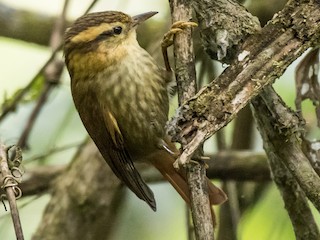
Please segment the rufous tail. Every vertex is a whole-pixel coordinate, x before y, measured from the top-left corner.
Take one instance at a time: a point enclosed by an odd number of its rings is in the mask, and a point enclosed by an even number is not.
[[[160,172],[170,183],[187,203],[190,204],[190,195],[189,188],[187,183],[185,170],[181,168],[178,172],[173,166],[175,160],[174,156],[163,150],[159,150],[158,152],[153,154],[148,159]],[[208,179],[207,179],[210,204],[215,205],[221,204],[227,200],[227,196],[221,189],[216,186]]]

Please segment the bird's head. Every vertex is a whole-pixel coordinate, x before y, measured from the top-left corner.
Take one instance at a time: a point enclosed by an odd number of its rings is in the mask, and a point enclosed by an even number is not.
[[[108,11],[104,12],[98,12],[85,15],[76,20],[72,26],[66,31],[65,38],[64,52],[67,57],[72,51],[84,53],[97,50],[101,51],[105,51],[114,49],[118,46],[124,44],[130,44],[130,41],[136,41],[136,26],[143,22],[157,13],[158,12],[148,12],[132,17],[124,13],[116,11]]]

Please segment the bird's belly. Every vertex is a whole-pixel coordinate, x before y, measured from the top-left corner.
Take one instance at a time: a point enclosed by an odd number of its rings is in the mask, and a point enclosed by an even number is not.
[[[153,152],[158,146],[160,141],[164,135],[164,129],[168,113],[168,96],[165,88],[155,86],[157,88],[156,92],[153,85],[148,85],[135,84],[131,82],[127,84],[122,83],[119,78],[117,82],[114,86],[106,87],[104,83],[105,90],[105,94],[99,98],[101,102],[99,104],[106,104],[112,113],[116,120],[123,137],[126,147],[133,158],[139,158]]]

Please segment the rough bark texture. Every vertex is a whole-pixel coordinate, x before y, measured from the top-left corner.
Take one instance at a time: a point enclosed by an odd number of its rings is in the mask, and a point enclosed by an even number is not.
[[[8,147],[1,142],[0,143],[0,188],[1,186],[0,194],[0,198],[3,204],[6,211],[6,207],[4,202],[5,198],[8,202],[10,207],[10,213],[12,220],[17,240],[24,240],[24,236],[16,200],[21,197],[21,191],[18,184],[21,179],[22,175],[20,171],[19,177],[13,173],[19,169],[21,162],[22,158],[20,149],[16,149],[14,153],[10,156],[9,149],[14,146]]]
[[[209,137],[232,120],[243,107],[267,85],[271,83],[284,72],[287,67],[308,48],[319,44],[320,26],[320,5],[319,1],[298,0],[289,2],[284,9],[280,12],[259,32],[245,40],[240,47],[230,53],[241,52],[231,65],[214,81],[189,100],[184,103],[171,125],[170,131],[176,139],[185,144],[187,151],[182,154],[182,158],[187,159],[191,157],[196,149]],[[80,148],[80,152],[73,162],[57,180],[53,187],[52,198],[44,214],[43,220],[33,239],[107,239],[110,231],[117,206],[119,183],[102,159],[97,160],[98,153],[92,142],[90,144]],[[275,115],[276,106],[265,93],[255,100],[257,118],[261,123],[262,134],[265,138],[265,147],[270,159],[274,179],[282,193],[298,239],[319,239],[319,233],[306,202],[305,194],[313,203],[320,211],[319,178],[312,169],[301,149],[300,128],[295,126],[300,121],[292,112],[285,118],[290,120],[283,122],[280,115]],[[250,161],[243,163],[235,156],[225,156],[221,153],[221,159],[231,157],[230,161],[221,162],[219,157],[210,163],[209,175],[224,179],[251,180],[269,179],[269,172],[265,164],[266,158],[261,155],[261,161]],[[10,11],[4,11],[0,16],[0,32],[8,30],[8,35],[30,41],[46,44],[49,38],[51,26],[46,25],[49,30],[44,31],[36,24],[29,24],[14,31],[11,23],[16,23],[20,18],[13,19]],[[210,48],[210,31],[214,31],[213,25],[201,21],[201,17],[208,18],[209,11],[198,6],[197,14],[200,21],[200,26],[208,35],[203,34],[203,38],[206,48]],[[184,100],[190,97],[194,92],[188,92],[188,83],[180,88]],[[187,59],[186,65],[177,65],[177,71],[184,71],[185,66],[193,65],[193,59]],[[26,38],[27,34],[24,30],[28,29],[28,34],[32,32],[30,26],[37,26],[32,33],[37,39]],[[226,36],[236,36],[242,33],[228,31]],[[222,42],[223,46],[234,46],[232,41]],[[212,36],[217,39],[220,33],[215,32]],[[181,78],[180,84],[186,84],[183,80],[189,74]],[[221,46],[213,45],[212,51]],[[231,17],[227,12],[220,9],[227,16]],[[191,37],[185,39],[189,45]],[[221,25],[216,18],[211,18]],[[249,34],[245,28],[244,35]],[[269,118],[274,119],[271,125]],[[39,29],[41,33],[33,33]],[[255,28],[253,24],[251,30]]]
[[[306,50],[319,44],[320,28],[320,2],[302,0],[300,1],[289,1],[285,8],[274,17],[260,32],[253,35],[246,40],[239,49],[238,56],[231,64],[218,78],[181,106],[169,129],[169,133],[178,141],[186,145],[185,150],[180,157],[181,162],[187,161],[191,157],[197,146],[232,120],[235,116],[252,98],[260,93],[264,87],[271,83],[282,74],[289,65]],[[309,198],[319,210],[318,177],[301,151],[299,143],[291,144],[296,136],[292,136],[274,144],[279,147],[283,142],[291,152],[286,154],[280,148],[278,154],[284,159],[289,169]],[[291,185],[292,188],[284,189],[283,194],[289,214],[292,220],[297,238],[302,239],[308,237],[315,239],[319,238],[317,227],[314,223],[313,218],[302,194],[297,191],[298,197],[294,196],[295,185]],[[215,16],[209,17],[197,14],[205,28],[211,28],[201,17],[212,20]],[[219,53],[219,46],[212,49],[217,53],[218,59],[223,59]],[[298,206],[301,210],[297,217],[292,210]],[[304,216],[307,221],[301,224],[297,219]],[[312,190],[310,176],[315,182],[316,187]],[[218,32],[212,34],[219,45]],[[306,224],[309,219],[311,223],[310,227],[300,228]],[[205,44],[210,41],[202,35],[202,39]],[[296,201],[289,202],[288,199],[296,199]],[[270,138],[264,141],[271,141]],[[203,8],[200,12],[205,12]],[[227,47],[231,45],[227,42]]]
[[[214,240],[214,231],[215,217],[209,202],[208,190],[205,165],[201,160],[196,163],[194,162],[186,165],[187,175],[187,179],[190,191],[191,207],[192,218],[194,226],[196,239],[201,240]],[[174,41],[175,73],[178,91],[179,105],[180,105],[195,94],[197,90],[193,44],[191,30],[190,28],[182,33],[176,35]],[[172,15],[172,22],[183,21],[189,21],[192,16],[191,2],[184,0],[171,0],[170,4]]]
[[[300,123],[301,119],[293,112],[286,107],[280,98],[276,98],[277,95],[268,89],[262,93],[261,96],[253,101],[256,110],[255,113],[265,105],[269,112],[264,114],[264,122],[263,129],[259,128],[264,141],[264,145],[267,155],[272,154],[276,154],[296,179],[303,190],[315,207],[320,211],[320,178],[312,167],[308,159],[303,152],[301,145],[303,132]],[[257,121],[261,121],[262,116],[256,114]],[[268,119],[269,125],[266,125],[266,119]]]
[[[319,211],[320,207],[319,203],[320,195],[319,191],[320,187],[320,179],[314,170],[301,149],[302,135],[300,123],[300,118],[286,106],[280,98],[271,87],[267,87],[261,94],[252,101],[253,106],[259,130],[264,141],[264,147],[267,154],[273,175],[274,180],[282,194],[285,204],[287,210],[293,225],[297,239],[301,240],[306,239],[310,239],[315,240],[320,238],[319,231],[313,217],[307,201],[306,195]]]
[[[214,81],[202,89],[193,97],[180,107],[175,117],[171,122],[168,129],[169,134],[173,136],[174,140],[187,145],[186,150],[180,155],[181,162],[190,158],[197,147],[205,140],[232,120],[241,109],[268,84],[273,83],[275,79],[282,75],[288,66],[297,58],[310,47],[314,46],[319,43],[320,31],[320,3],[313,1],[290,1],[282,11],[277,14],[259,33],[253,35],[246,40],[240,49],[243,51],[239,54],[237,59]]]
[[[215,59],[225,63],[230,63],[238,52],[240,43],[248,36],[260,30],[260,24],[258,19],[247,12],[245,8],[236,1],[228,0],[220,0],[216,1],[206,0],[200,0],[196,1],[192,1],[192,5],[196,13],[199,24],[201,40],[206,51],[212,59]]]
[[[53,240],[60,239],[107,239],[115,221],[116,212],[121,201],[117,198],[120,196],[120,182],[108,167],[100,155],[95,145],[91,142],[80,149],[80,151],[71,164],[61,176],[57,180],[53,187],[52,198],[47,206],[41,223],[32,239],[36,240],[39,239]]]

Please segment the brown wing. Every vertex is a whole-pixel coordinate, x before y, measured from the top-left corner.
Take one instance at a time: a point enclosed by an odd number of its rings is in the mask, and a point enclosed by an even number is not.
[[[78,109],[80,116],[89,134],[95,143],[104,158],[117,177],[127,185],[139,198],[143,200],[156,212],[156,204],[152,190],[147,185],[141,177],[139,173],[136,169],[128,152],[125,147],[121,133],[116,120],[112,114],[106,106],[103,107],[97,106],[99,102],[94,99],[89,100],[88,95],[86,100],[81,102],[87,106],[79,108]],[[84,112],[80,110],[84,108]]]
[[[120,129],[116,120],[110,111],[106,107],[103,111],[104,115],[104,120],[107,131],[109,133],[112,140],[112,144],[110,144],[114,147],[112,150],[113,154],[116,156],[115,161],[111,161],[114,168],[113,170],[118,177],[141,199],[147,202],[151,208],[155,211],[156,209],[156,204],[152,190],[149,188],[136,169],[129,154],[124,145],[123,138]]]

